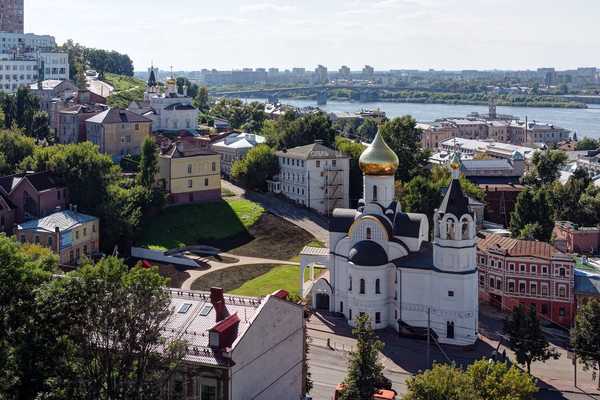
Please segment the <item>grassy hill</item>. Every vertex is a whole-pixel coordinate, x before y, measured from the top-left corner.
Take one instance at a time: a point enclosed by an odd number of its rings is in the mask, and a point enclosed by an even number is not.
[[[104,81],[114,87],[115,91],[113,93],[108,99],[108,105],[115,107],[126,108],[131,101],[136,101],[143,100],[144,91],[147,83],[137,78],[109,73],[105,73]]]

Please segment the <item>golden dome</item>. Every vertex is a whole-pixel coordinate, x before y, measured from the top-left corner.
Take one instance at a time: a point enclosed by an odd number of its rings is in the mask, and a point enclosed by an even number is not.
[[[374,140],[371,144],[361,155],[359,161],[359,165],[362,171],[365,175],[380,176],[389,176],[394,175],[399,166],[399,159],[392,149],[387,145],[379,133],[377,133]]]
[[[171,78],[167,80],[166,79],[166,84],[169,85],[176,85],[176,79],[172,78]]]

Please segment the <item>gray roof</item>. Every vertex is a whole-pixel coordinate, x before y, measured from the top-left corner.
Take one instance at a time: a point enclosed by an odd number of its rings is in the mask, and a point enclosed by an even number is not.
[[[576,273],[575,278],[575,293],[578,294],[589,295],[593,295],[600,296],[600,276],[596,275],[591,275],[580,273]]]
[[[386,251],[376,242],[369,240],[365,240],[357,243],[352,247],[349,253],[348,260],[359,266],[381,266],[388,263],[388,259]]]
[[[469,201],[467,197],[463,192],[459,179],[452,179],[450,186],[447,191],[445,195],[441,205],[437,211],[443,214],[450,213],[459,218],[464,215],[469,213],[468,207]]]
[[[115,108],[111,108],[92,117],[86,120],[86,122],[96,123],[101,124],[109,124],[132,123],[150,123],[153,121],[147,118],[128,110],[124,109]]]
[[[397,213],[394,219],[394,235],[398,236],[407,237],[419,237],[421,221],[417,214],[405,213],[401,212]]]
[[[289,149],[281,151],[276,152],[276,155],[283,157],[289,157],[307,160],[312,159],[319,159],[350,158],[342,153],[328,147],[320,143],[314,143],[308,145],[296,147]]]
[[[58,227],[61,232],[70,230],[84,223],[93,221],[98,219],[96,217],[69,210],[57,212],[43,218],[26,222],[16,226],[20,230],[31,230],[49,232],[55,232],[55,228]]]
[[[463,170],[511,170],[514,168],[509,161],[505,159],[493,159],[489,160],[467,160],[461,161]]]
[[[329,222],[329,232],[347,233],[354,222],[357,215],[360,214],[357,210],[351,209],[334,209],[334,210]]]

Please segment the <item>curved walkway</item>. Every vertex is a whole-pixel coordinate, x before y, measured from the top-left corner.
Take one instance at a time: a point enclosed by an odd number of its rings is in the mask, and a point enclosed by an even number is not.
[[[230,257],[238,259],[238,261],[234,263],[224,263],[212,260],[202,261],[210,266],[208,269],[187,269],[184,271],[191,276],[183,282],[180,289],[190,290],[193,282],[204,275],[216,271],[242,265],[246,265],[250,266],[258,264],[293,265],[298,265],[300,263],[281,260],[241,256],[227,253],[221,253],[218,255],[225,257]],[[201,257],[192,257],[200,260],[204,259]]]

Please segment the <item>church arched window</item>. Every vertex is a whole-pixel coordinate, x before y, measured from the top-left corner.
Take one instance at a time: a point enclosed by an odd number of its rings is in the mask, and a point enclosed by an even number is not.
[[[380,294],[381,293],[380,286],[380,279],[376,279],[375,284],[375,292],[376,294]]]
[[[469,233],[470,229],[469,222],[466,220],[465,219],[462,223],[462,239],[464,240],[469,239],[470,234]]]
[[[352,276],[350,276],[349,279],[349,283],[348,290],[351,291],[352,291]]]
[[[452,321],[447,321],[447,338],[452,339],[453,339],[455,335],[454,332],[454,322]]]
[[[373,195],[372,197],[374,202],[378,201],[378,189],[376,185],[374,185],[372,189],[373,191]]]
[[[360,279],[360,294],[365,294],[365,281],[364,279]]]
[[[453,218],[449,218],[446,223],[446,238],[450,240],[455,240],[455,222]]]
[[[371,240],[372,238],[372,229],[369,227],[367,227],[366,230],[366,236],[367,240]]]

